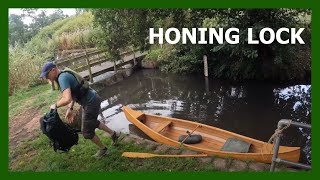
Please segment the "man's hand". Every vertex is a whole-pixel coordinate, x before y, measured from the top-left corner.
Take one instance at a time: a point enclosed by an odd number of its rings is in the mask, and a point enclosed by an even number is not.
[[[73,114],[71,109],[69,107],[66,113],[65,118],[68,122],[70,125],[74,120],[74,114]]]
[[[57,108],[56,104],[54,104],[50,106],[50,109],[56,109]]]

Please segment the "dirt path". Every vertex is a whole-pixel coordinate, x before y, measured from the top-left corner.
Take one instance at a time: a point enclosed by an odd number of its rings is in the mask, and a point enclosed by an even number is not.
[[[30,109],[21,113],[10,119],[9,120],[9,150],[10,152],[16,148],[19,144],[25,140],[29,139],[33,139],[36,135],[37,131],[36,130],[40,128],[39,119],[40,121],[41,116],[40,111],[37,109]]]
[[[39,124],[40,118],[45,114],[40,114],[40,110],[35,108],[32,109],[29,109],[24,111],[24,112],[17,115],[10,119],[9,120],[9,150],[10,152],[16,148],[20,143],[26,140],[31,140],[35,138],[39,132],[36,130],[40,130],[40,122]],[[75,116],[75,120],[74,121],[70,126],[80,130],[81,126],[81,113],[80,106],[75,104],[74,109],[75,109],[73,112]],[[61,108],[59,111],[60,117],[65,114],[66,110],[66,108]]]

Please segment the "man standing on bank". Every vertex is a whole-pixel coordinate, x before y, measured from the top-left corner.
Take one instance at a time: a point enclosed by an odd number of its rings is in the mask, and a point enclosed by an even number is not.
[[[109,152],[106,146],[103,145],[99,137],[95,133],[96,128],[103,130],[110,134],[113,142],[112,144],[115,145],[119,137],[116,132],[107,127],[106,125],[97,120],[100,110],[101,99],[97,92],[91,88],[89,86],[88,82],[82,78],[79,74],[72,70],[67,68],[63,70],[58,69],[56,65],[52,62],[46,62],[43,67],[40,78],[45,78],[53,83],[55,81],[59,85],[59,89],[62,94],[62,98],[55,103],[56,104],[51,105],[50,109],[55,109],[64,106],[68,106],[68,109],[66,113],[65,117],[69,123],[72,123],[74,119],[74,116],[72,112],[74,103],[77,102],[82,106],[82,126],[81,124],[82,133],[85,139],[89,139],[101,149],[93,156],[99,158],[106,156]]]

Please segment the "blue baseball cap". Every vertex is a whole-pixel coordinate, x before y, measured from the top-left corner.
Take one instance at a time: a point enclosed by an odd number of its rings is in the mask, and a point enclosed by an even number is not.
[[[43,66],[42,71],[40,77],[41,78],[46,78],[48,73],[49,73],[50,70],[56,67],[56,65],[52,62],[46,62]]]

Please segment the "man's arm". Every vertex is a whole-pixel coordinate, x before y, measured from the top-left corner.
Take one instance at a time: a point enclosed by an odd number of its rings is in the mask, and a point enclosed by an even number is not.
[[[56,103],[56,108],[60,107],[65,106],[72,103],[73,102],[72,99],[71,90],[72,89],[69,88],[65,89],[62,93],[62,98],[58,101]],[[72,106],[69,107],[73,107],[73,103]]]

